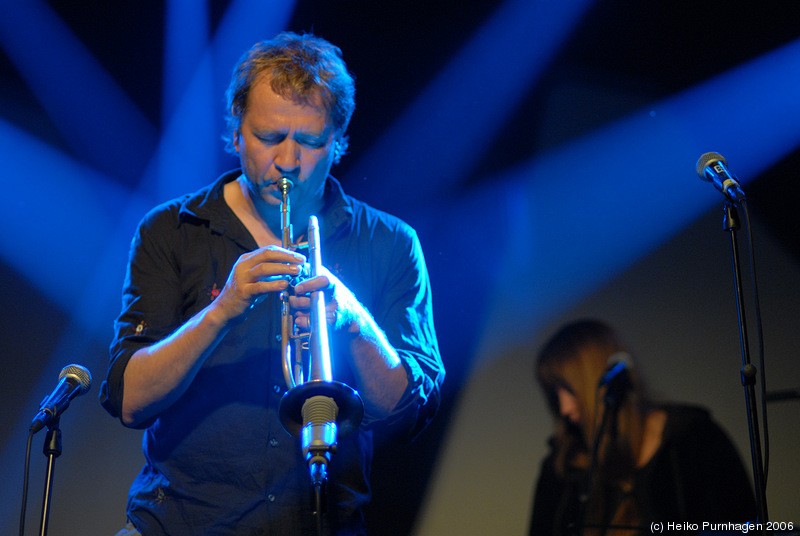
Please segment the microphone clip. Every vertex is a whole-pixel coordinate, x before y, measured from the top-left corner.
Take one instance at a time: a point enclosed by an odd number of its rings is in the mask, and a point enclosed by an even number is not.
[[[617,352],[608,358],[608,366],[598,383],[598,388],[605,386],[604,400],[607,407],[617,409],[623,402],[628,392],[632,386],[629,374],[629,369],[631,366],[631,358],[629,354],[625,352]]]

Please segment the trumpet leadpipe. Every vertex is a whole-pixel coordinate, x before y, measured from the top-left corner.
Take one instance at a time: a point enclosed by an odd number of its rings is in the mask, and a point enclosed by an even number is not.
[[[287,177],[283,177],[276,183],[281,193],[281,219],[282,241],[282,247],[288,249],[292,248],[293,244],[293,233],[290,218],[290,205],[289,194],[295,184]]]

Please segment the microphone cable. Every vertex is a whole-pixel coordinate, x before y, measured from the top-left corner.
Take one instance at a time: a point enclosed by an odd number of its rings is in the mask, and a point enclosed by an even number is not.
[[[25,521],[28,490],[29,480],[31,447],[34,434],[33,430],[29,430],[26,448],[23,480],[22,501],[19,526],[19,536],[24,536]]]
[[[744,212],[750,269],[755,318],[759,368],[760,372],[760,388],[762,416],[764,435],[763,442],[764,458],[762,470],[763,474],[762,493],[766,492],[769,466],[769,440],[767,408],[767,395],[763,330],[756,266],[755,252],[749,208],[746,201],[742,200],[740,204]]]

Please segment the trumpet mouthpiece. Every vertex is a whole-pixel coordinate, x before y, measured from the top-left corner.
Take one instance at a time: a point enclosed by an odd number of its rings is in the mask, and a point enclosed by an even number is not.
[[[277,181],[277,185],[280,190],[284,193],[288,193],[292,189],[294,185],[290,179],[286,177],[282,177]]]

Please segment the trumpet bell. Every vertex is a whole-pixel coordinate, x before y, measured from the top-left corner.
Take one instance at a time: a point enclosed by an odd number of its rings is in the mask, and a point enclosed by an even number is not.
[[[299,438],[306,423],[303,414],[303,406],[305,402],[313,397],[321,396],[333,399],[336,406],[336,414],[335,418],[339,437],[343,437],[351,433],[360,426],[364,411],[363,403],[356,390],[341,382],[333,381],[311,380],[288,390],[283,396],[280,403],[279,414],[282,425],[287,432],[295,437]]]

